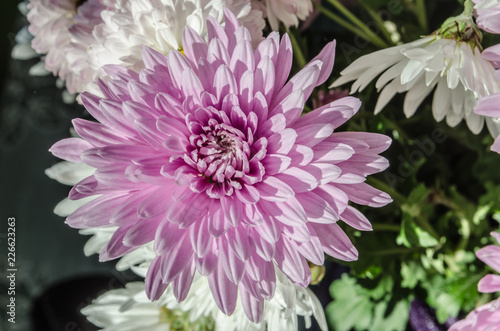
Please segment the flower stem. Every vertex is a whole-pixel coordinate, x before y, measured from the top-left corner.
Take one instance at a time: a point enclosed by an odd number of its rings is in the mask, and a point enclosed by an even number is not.
[[[399,232],[401,231],[401,227],[400,225],[392,224],[374,223],[372,223],[372,226],[375,231],[382,231]]]
[[[472,0],[465,0],[464,3],[464,10],[463,15],[470,16],[472,16],[472,14],[474,10],[474,4]]]
[[[341,26],[345,28],[355,34],[360,36],[364,39],[368,40],[368,38],[364,33],[364,32],[348,22],[329,10],[314,2],[313,3],[314,7],[319,11]]]
[[[384,36],[391,46],[394,46],[394,43],[389,32],[384,24],[384,22],[378,14],[369,6],[363,1],[365,0],[358,0],[358,1],[368,13],[377,25],[380,30]]]
[[[290,40],[292,44],[294,56],[296,60],[299,67],[302,68],[307,64],[307,62],[301,49],[300,45],[299,45],[295,36],[291,31],[287,31],[290,38]]]
[[[417,10],[417,17],[420,27],[426,32],[427,32],[428,26],[426,11],[426,9],[425,0],[416,0]]]
[[[372,31],[371,31],[369,27],[360,20],[351,12],[337,0],[327,0],[332,5],[338,10],[360,29],[361,29],[368,38],[367,40],[371,42],[375,45],[381,48],[388,48],[389,46],[385,41],[378,36]]]
[[[363,251],[363,254],[368,255],[391,255],[406,254],[414,252],[423,250],[423,248],[419,247],[415,247],[413,248],[396,248],[384,250],[368,251]]]

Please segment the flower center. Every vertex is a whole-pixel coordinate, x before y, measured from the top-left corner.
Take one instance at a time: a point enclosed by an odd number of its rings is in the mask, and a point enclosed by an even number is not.
[[[191,118],[189,126],[191,132],[189,153],[184,156],[185,162],[197,171],[198,177],[191,185],[191,189],[197,192],[206,192],[211,198],[220,198],[226,195],[232,195],[234,191],[242,189],[244,185],[251,185],[261,181],[264,174],[264,168],[260,162],[261,156],[266,154],[267,141],[263,145],[261,141],[256,144],[253,140],[253,135],[247,126],[238,122],[238,120],[233,121],[222,111],[208,107],[199,111]]]
[[[243,140],[244,136],[241,131],[223,124],[215,123],[215,120],[210,120],[208,126],[203,127],[205,132],[193,137],[194,144],[198,149],[194,151],[196,156],[198,169],[204,169],[202,175],[210,179],[212,182],[223,183],[227,182],[235,188],[239,188],[241,186],[232,182],[238,178],[241,178],[243,174],[248,167],[248,158],[250,150],[247,142]]]

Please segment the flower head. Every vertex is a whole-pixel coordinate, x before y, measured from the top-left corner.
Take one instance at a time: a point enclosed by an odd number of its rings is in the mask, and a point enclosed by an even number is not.
[[[280,22],[282,22],[286,28],[293,26],[297,27],[299,25],[299,21],[305,21],[313,11],[312,0],[253,0],[253,6],[262,10],[268,20],[272,30],[279,31]]]
[[[318,56],[286,83],[292,60],[291,42],[285,34],[280,43],[278,33],[273,33],[253,51],[249,30],[238,24],[234,15],[225,9],[225,29],[210,16],[207,22],[209,44],[189,26],[183,33],[184,54],[174,49],[165,56],[147,47],[143,48],[144,69],[138,73],[119,66],[109,66],[105,69],[113,79],[108,82],[99,82],[103,98],[84,92],[82,100],[87,109],[100,123],[76,119],[73,123],[76,131],[82,138],[69,138],[55,144],[51,150],[57,157],[96,168],[96,172],[74,186],[69,195],[72,200],[97,196],[67,217],[67,223],[78,228],[113,226],[118,227],[100,255],[101,260],[116,259],[154,240],[155,255],[146,275],[146,292],[151,299],[158,300],[169,285],[178,301],[185,299],[196,272],[208,277],[209,286],[218,307],[228,315],[235,310],[239,292],[244,311],[253,322],[261,321],[265,301],[273,298],[276,287],[275,265],[296,285],[307,287],[311,277],[307,261],[321,266],[325,253],[344,260],[356,260],[357,251],[336,221],[341,220],[360,230],[371,230],[368,220],[347,202],[379,207],[392,201],[388,195],[364,183],[366,176],[384,170],[388,164],[386,159],[378,155],[390,145],[390,139],[383,135],[353,132],[332,132],[356,112],[361,103],[356,98],[343,98],[319,108],[301,117],[305,101],[315,87],[326,80],[333,67],[334,42],[328,44]]]
[[[84,85],[81,81],[86,82],[92,75],[88,73],[87,54],[86,48],[93,41],[92,34],[92,28],[102,22],[100,14],[103,10],[110,7],[114,4],[114,0],[89,0],[80,5],[72,0],[31,0],[28,6],[29,11],[27,17],[30,23],[29,30],[33,35],[32,46],[39,54],[44,54],[45,68],[66,82],[66,87],[70,93],[80,92]]]
[[[338,86],[350,81],[355,80],[352,86],[351,93],[362,90],[374,79],[382,73],[376,82],[375,87],[381,92],[375,107],[375,113],[379,113],[397,93],[407,92],[404,102],[404,112],[407,117],[413,116],[419,106],[434,89],[432,111],[435,119],[439,122],[446,118],[447,124],[452,127],[458,125],[463,119],[471,131],[476,134],[482,130],[485,118],[473,112],[474,107],[478,99],[482,96],[493,93],[499,90],[499,85],[495,78],[495,69],[492,64],[483,57],[477,42],[480,38],[477,30],[471,23],[461,24],[451,18],[437,34],[420,39],[407,44],[396,46],[363,56],[355,61],[341,73],[341,77],[331,85]],[[492,119],[486,118],[489,131],[494,135],[498,130],[498,126]]]
[[[207,33],[207,26],[206,21],[209,16],[222,23],[224,19],[223,8],[229,9],[237,18],[242,25],[247,27],[254,47],[263,39],[262,31],[265,26],[261,11],[252,9],[249,0],[217,0],[213,1],[205,0],[138,0],[134,1],[118,0],[115,7],[102,12],[103,23],[96,27],[94,33],[95,40],[89,47],[89,62],[98,77],[103,78],[108,76],[102,67],[108,64],[117,64],[138,71],[144,67],[141,52],[143,46],[149,47],[163,54],[167,54],[172,49],[183,51],[182,32],[187,25],[204,38]],[[90,80],[90,86],[86,89],[93,92],[98,92],[97,86]]]
[[[500,328],[500,299],[497,299],[477,308],[467,315],[465,319],[453,324],[449,330],[452,331],[478,330],[477,331],[495,330]],[[476,252],[476,256],[482,261],[497,272],[500,273],[500,247],[496,245],[490,245],[480,249]],[[488,274],[479,281],[478,287],[478,291],[482,293],[489,293],[500,292],[500,275]],[[492,232],[491,234],[500,245],[500,233]]]

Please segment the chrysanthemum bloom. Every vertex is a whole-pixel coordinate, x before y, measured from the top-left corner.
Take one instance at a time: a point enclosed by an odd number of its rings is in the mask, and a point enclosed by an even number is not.
[[[475,16],[478,27],[488,32],[495,34],[500,34],[500,2],[497,0],[474,0],[475,6],[474,5],[475,12]],[[500,68],[500,44],[497,44],[488,48],[483,51],[483,57],[489,61],[498,69]]]
[[[102,22],[100,14],[103,10],[110,7],[114,4],[114,0],[88,0],[79,5],[80,1],[68,0],[31,0],[28,6],[29,11],[27,17],[30,23],[29,30],[33,35],[32,46],[39,54],[44,54],[45,68],[66,82],[66,87],[70,93],[80,92],[83,87],[83,83],[89,75],[87,71],[89,66],[86,64],[88,43],[93,39],[91,36],[93,27]]]
[[[299,21],[305,21],[311,14],[313,10],[312,1],[310,0],[253,0],[253,6],[262,10],[268,20],[272,30],[279,31],[280,22],[282,22],[287,29],[292,26],[296,27],[299,25]]]
[[[265,23],[260,10],[252,9],[249,0],[151,0],[138,0],[134,1],[118,0],[115,7],[102,12],[103,24],[96,27],[94,32],[95,42],[89,46],[89,61],[94,71],[98,77],[103,78],[107,76],[102,67],[108,64],[117,64],[136,71],[144,68],[141,51],[143,46],[147,46],[165,55],[172,49],[180,50],[184,48],[182,41],[182,32],[187,25],[204,38],[207,33],[206,21],[208,16],[214,17],[218,22],[222,23],[224,19],[223,8],[227,8],[237,17],[240,24],[247,27],[250,32],[253,47],[263,40],[262,33]],[[93,92],[99,92],[94,79],[86,90]]]
[[[413,116],[419,106],[434,89],[432,111],[435,119],[439,122],[445,119],[449,126],[454,127],[464,119],[471,131],[476,134],[482,130],[485,120],[483,116],[476,114],[472,111],[479,97],[499,91],[499,86],[494,76],[496,70],[491,63],[482,57],[479,32],[472,21],[472,15],[463,15],[447,20],[441,29],[435,34],[410,43],[393,47],[363,56],[355,61],[341,73],[341,77],[330,87],[338,86],[355,79],[350,93],[363,90],[374,79],[382,73],[375,85],[380,94],[374,112],[379,113],[397,93],[407,92],[404,102],[404,112],[407,118]],[[486,122],[492,135],[496,136],[500,133],[498,124],[487,117]]]
[[[468,314],[466,318],[452,325],[449,331],[465,331],[470,330],[479,331],[496,330],[500,329],[500,299],[495,300],[490,302],[477,308]],[[497,272],[500,273],[500,247],[495,245],[489,245],[477,251],[476,256]],[[478,287],[478,291],[482,293],[491,293],[500,292],[500,275],[492,274],[488,274],[479,281]],[[492,232],[491,234],[497,241],[500,245],[500,233]]]
[[[392,201],[388,195],[364,183],[366,175],[379,172],[387,167],[387,159],[377,155],[389,146],[391,140],[383,135],[353,132],[333,133],[334,129],[350,118],[360,106],[359,99],[343,98],[300,117],[305,102],[314,88],[326,80],[333,66],[335,43],[329,43],[317,57],[286,83],[292,61],[291,42],[285,35],[280,43],[278,33],[273,33],[253,51],[249,30],[240,26],[233,14],[226,10],[224,30],[212,17],[207,20],[209,45],[193,29],[186,27],[183,37],[184,54],[174,49],[166,57],[147,47],[143,49],[144,70],[139,73],[116,66],[108,66],[107,70],[113,79],[100,85],[103,98],[87,93],[82,94],[82,102],[100,124],[78,119],[73,121],[77,133],[83,138],[69,138],[55,144],[51,150],[56,156],[77,163],[82,162],[97,169],[95,173],[74,186],[69,197],[74,200],[99,195],[67,217],[67,223],[76,228],[88,228],[114,225],[119,227],[100,255],[101,261],[117,258],[154,240],[155,257],[146,276],[146,292],[152,300],[158,299],[170,283],[177,299],[181,301],[186,297],[196,270],[208,278],[211,291],[219,308],[227,315],[234,311],[239,292],[244,311],[252,321],[260,321],[265,300],[273,298],[276,286],[275,265],[296,285],[307,287],[311,277],[307,260],[321,266],[325,253],[344,260],[355,260],[358,252],[336,222],[340,219],[361,231],[371,229],[368,220],[347,202],[379,207]]]
[[[310,290],[293,285],[280,270],[275,269],[277,274],[277,291],[274,297],[265,304],[262,321],[258,323],[251,322],[244,314],[241,302],[238,301],[235,310],[231,316],[227,316],[220,311],[209,293],[210,289],[206,278],[198,276],[185,300],[178,304],[170,286],[157,303],[152,304],[146,296],[143,283],[127,285],[127,289],[110,292],[98,298],[94,303],[83,310],[91,322],[99,326],[107,328],[121,328],[126,326],[134,330],[149,330],[160,325],[164,328],[167,323],[183,322],[188,324],[192,328],[206,322],[215,330],[231,331],[272,330],[297,330],[297,316],[301,316],[305,319],[306,327],[310,328],[311,316],[314,316],[322,330],[327,330],[326,320],[320,302]],[[149,243],[121,257],[115,267],[120,271],[130,269],[140,276],[146,277],[147,270],[155,256],[153,243]],[[71,185],[85,178],[90,167],[86,165],[63,161],[46,170],[46,174],[64,184]],[[85,245],[84,251],[87,256],[98,253],[108,243],[117,227],[112,225],[107,227],[92,228],[80,230],[81,234],[92,235]],[[55,210],[58,215],[67,216],[79,207],[74,204],[80,202],[65,199],[59,203]],[[138,320],[136,313],[141,313]]]

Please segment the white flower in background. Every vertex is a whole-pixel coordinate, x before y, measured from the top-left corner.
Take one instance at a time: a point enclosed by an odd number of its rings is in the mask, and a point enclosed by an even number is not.
[[[296,27],[299,25],[299,21],[303,21],[307,19],[312,12],[313,8],[311,0],[253,0],[252,5],[256,8],[260,8],[268,20],[272,30],[279,31],[279,25],[281,21],[287,29],[292,26]]]
[[[263,321],[259,323],[253,323],[246,317],[240,301],[232,316],[227,316],[219,310],[210,294],[210,288],[206,277],[196,277],[191,290],[186,300],[180,303],[177,302],[171,290],[167,290],[158,301],[152,302],[147,298],[144,282],[129,283],[124,289],[112,290],[100,296],[90,305],[81,310],[88,320],[106,331],[117,330],[123,331],[134,330],[168,330],[168,327],[180,330],[254,331],[268,330],[279,331],[288,331],[297,330],[297,315],[305,318],[307,328],[311,327],[311,315],[316,318],[322,330],[327,330],[326,322],[322,307],[315,295],[308,289],[300,288],[291,284],[283,274],[278,274],[278,281],[275,299],[265,303]]]
[[[32,73],[44,73],[43,67],[65,81],[66,87],[71,94],[87,91],[98,93],[96,79],[108,76],[101,67],[108,64],[119,64],[135,70],[143,68],[141,50],[143,44],[165,54],[172,49],[182,49],[182,33],[186,24],[202,35],[207,33],[206,20],[207,16],[212,16],[222,23],[223,19],[223,8],[227,8],[233,12],[241,24],[249,28],[254,46],[263,39],[262,31],[265,26],[261,11],[251,8],[250,0],[93,0],[80,1],[67,0],[29,0],[27,17],[30,22],[29,30],[34,37],[31,45],[36,52],[44,55],[44,64],[35,67]],[[15,58],[28,58],[34,54],[26,42],[12,50]]]
[[[375,86],[380,93],[375,109],[375,113],[379,113],[397,93],[407,92],[404,102],[404,112],[407,117],[413,116],[418,107],[431,92],[435,89],[432,105],[432,111],[435,119],[439,122],[446,118],[447,124],[452,127],[456,126],[464,119],[471,131],[476,134],[482,130],[485,121],[485,117],[475,114],[473,110],[478,99],[482,96],[491,94],[499,90],[499,85],[495,78],[495,69],[491,63],[483,58],[479,46],[480,33],[471,23],[463,24],[452,19],[444,24],[440,33],[405,44],[382,50],[363,56],[355,61],[341,73],[342,77],[335,81],[331,87],[339,86],[347,82],[355,80],[352,86],[351,93],[362,90],[373,80],[382,73],[376,82]],[[486,118],[486,122],[492,135],[496,136],[500,133],[498,124],[490,118]]]
[[[301,315],[305,319],[306,327],[310,328],[312,315],[316,319],[322,330],[328,330],[322,306],[317,298],[310,289],[296,286],[276,267],[276,289],[274,297],[264,304],[262,322],[254,323],[246,317],[243,307],[244,303],[239,298],[234,312],[230,317],[221,312],[212,297],[207,278],[197,274],[185,300],[178,304],[173,293],[177,289],[170,285],[160,299],[154,303],[148,299],[144,290],[144,283],[129,284],[126,289],[110,291],[97,299],[94,303],[82,311],[92,323],[107,330],[118,330],[122,331],[133,330],[165,330],[165,326],[170,323],[188,322],[184,317],[189,316],[189,326],[197,325],[196,321],[213,319],[216,328],[208,330],[236,331],[284,330],[282,331],[297,330],[297,317]],[[119,271],[130,269],[140,276],[145,278],[148,269],[155,256],[154,245],[151,241],[136,250],[124,255],[115,266]],[[67,185],[73,185],[94,172],[94,168],[78,163],[63,160],[45,171],[49,177]],[[112,237],[117,227],[110,226],[80,230],[81,234],[92,235],[84,247],[84,251],[87,256],[100,253]],[[59,216],[68,216],[81,206],[80,200],[74,201],[66,198],[56,206],[55,211]],[[179,310],[188,314],[179,314]]]
[[[237,17],[238,21],[250,31],[252,41],[255,47],[263,38],[262,31],[265,26],[261,11],[252,9],[249,0],[139,0],[132,1],[124,0],[118,0],[114,9],[106,10],[101,13],[104,22],[95,28],[94,33],[96,40],[89,48],[89,62],[99,78],[107,77],[106,73],[101,69],[103,65],[110,64],[121,65],[137,71],[144,67],[142,60],[142,46],[147,46],[156,50],[163,54],[167,54],[172,49],[182,50],[182,36],[185,26],[189,26],[202,36],[207,34],[206,18],[212,15],[219,23],[224,21],[223,8],[228,8]],[[100,93],[95,83],[86,90],[96,93]]]
[[[86,63],[87,54],[86,49],[92,39],[92,30],[94,26],[102,22],[100,12],[114,4],[114,0],[88,0],[84,2],[71,0],[29,0],[27,17],[30,23],[29,32],[34,36],[31,45],[36,52],[43,55],[44,64],[46,69],[66,82],[66,87],[70,93],[80,92],[88,75],[86,71],[88,67]],[[42,74],[41,68],[36,67],[32,70],[32,74]],[[25,48],[27,46],[19,46]]]
[[[135,282],[126,284],[126,288],[111,290],[100,296],[90,305],[82,309],[82,313],[86,316],[88,320],[105,331],[163,331],[171,329],[181,330],[206,331],[213,330],[213,321],[209,318],[201,319],[191,324],[185,313],[181,311],[169,311],[157,302],[153,303],[148,300],[145,294],[143,282]]]

